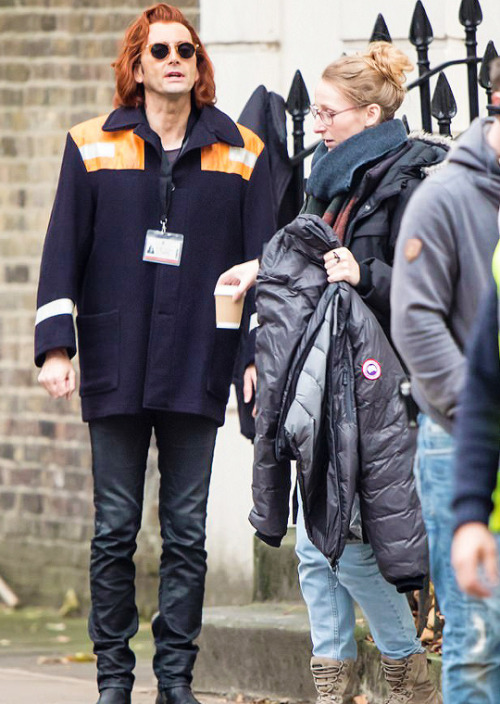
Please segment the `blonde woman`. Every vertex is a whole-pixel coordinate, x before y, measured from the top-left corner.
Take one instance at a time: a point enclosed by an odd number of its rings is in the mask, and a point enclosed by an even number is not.
[[[314,155],[303,212],[318,215],[331,226],[341,246],[324,254],[328,283],[344,281],[352,285],[377,318],[386,334],[390,338],[390,286],[394,249],[403,212],[412,193],[426,174],[426,168],[443,160],[447,149],[429,137],[409,138],[402,122],[394,116],[404,100],[406,73],[414,68],[404,53],[386,42],[371,43],[364,53],[342,57],[326,67],[317,86],[311,112],[314,119],[314,130],[322,140]],[[304,523],[321,533],[320,514],[324,516],[320,484],[306,487],[307,495],[318,499],[308,503],[306,520],[299,500],[296,552],[299,558],[299,578],[310,619],[313,648],[311,668],[321,704],[346,704],[353,701],[349,686],[357,656],[354,602],[359,604],[367,618],[373,638],[382,656],[382,666],[391,692],[387,704],[441,704],[441,696],[428,679],[426,655],[418,639],[405,592],[418,587],[416,583],[389,584],[381,574],[371,545],[364,541],[363,510],[354,512],[345,550],[333,570],[329,559],[311,542]],[[266,374],[259,375],[256,457],[254,468],[254,507],[250,519],[261,539],[276,546],[286,531],[287,484],[273,471],[272,457],[263,459],[258,437],[266,436],[266,430],[259,430],[259,417],[271,410],[260,408],[265,399]],[[256,262],[247,262],[222,276],[225,283],[239,283],[242,290],[255,280]],[[300,267],[289,267],[288,285],[299,291],[305,274]],[[276,331],[273,349],[291,345],[290,336],[283,340]],[[266,303],[262,284],[257,292],[259,315]],[[411,563],[413,545],[408,542],[406,555]],[[259,370],[259,331],[257,339],[257,374]],[[259,471],[265,465],[269,471]]]

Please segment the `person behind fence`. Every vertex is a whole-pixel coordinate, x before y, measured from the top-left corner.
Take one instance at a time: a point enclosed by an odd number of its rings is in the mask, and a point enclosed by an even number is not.
[[[422,412],[419,418],[418,446],[415,464],[416,478],[429,540],[432,579],[444,618],[442,687],[445,704],[493,703],[498,701],[498,690],[493,679],[488,686],[489,674],[498,662],[498,652],[483,640],[477,619],[482,606],[458,590],[451,563],[450,554],[454,523],[452,511],[454,442],[451,433],[465,374],[464,348],[482,295],[487,284],[491,258],[498,239],[497,214],[500,201],[500,114],[493,118],[477,119],[459,139],[443,168],[431,176],[414,195],[405,213],[396,249],[392,290],[392,326],[393,338],[412,375],[412,392]],[[500,107],[500,59],[489,64],[493,104]],[[483,691],[476,690],[478,676],[483,680]]]
[[[322,140],[314,155],[303,212],[321,217],[332,229],[338,243],[323,255],[329,283],[348,282],[370,308],[387,334],[390,328],[390,292],[393,253],[402,215],[411,194],[421,182],[428,166],[442,161],[447,149],[429,137],[409,138],[401,121],[393,117],[403,100],[405,73],[413,68],[407,56],[390,44],[373,42],[364,53],[340,58],[326,68],[315,91],[315,104],[311,107],[315,131]],[[324,491],[308,485],[309,506],[307,515],[299,495],[296,551],[299,558],[299,580],[309,614],[313,647],[311,669],[320,702],[331,704],[353,702],[352,680],[356,656],[354,601],[358,603],[366,615],[374,640],[382,655],[382,666],[391,692],[386,702],[438,704],[442,697],[429,680],[426,656],[420,643],[406,596],[382,576],[371,544],[355,539],[356,519],[352,522],[348,541],[335,569],[310,539],[311,523],[318,522],[313,496]],[[286,290],[277,292],[278,277],[287,282],[292,310],[301,296],[311,297],[313,288],[304,271],[310,271],[311,252],[299,264],[294,253],[307,244],[294,244],[291,225],[289,261],[285,257],[286,228],[276,261],[288,262],[268,276],[261,272],[257,289],[259,322],[273,318],[277,332],[274,338],[271,324],[257,330],[257,367],[258,375],[256,461],[254,468],[254,507],[250,519],[262,539],[277,546],[286,527],[282,503],[286,485],[275,460],[259,457],[272,423],[265,430],[258,422],[269,410],[261,407],[268,385],[276,382],[260,367],[260,349],[269,337],[267,348],[292,346],[291,320],[284,321],[285,337],[279,337],[280,324],[269,310],[287,296]],[[406,546],[403,562],[409,561],[408,572],[418,571],[421,542],[425,540],[419,508],[411,507],[411,470],[414,448],[414,443],[404,449],[409,484],[400,499],[407,521],[399,524],[387,541],[402,539],[412,520],[415,533]],[[220,281],[239,285],[241,292],[255,281],[257,262],[246,262],[225,273]],[[387,417],[372,417],[375,426],[366,430],[377,444],[388,430],[397,388],[389,391],[386,408]],[[394,437],[385,448],[384,458],[398,455]],[[312,224],[300,223],[300,215],[295,226],[308,228],[307,242],[312,241]],[[263,259],[262,267],[270,271],[270,242]],[[355,368],[356,379],[377,372]],[[399,584],[401,591],[419,586],[416,579],[410,585]],[[350,460],[341,453],[334,461],[347,464]],[[275,287],[265,302],[263,291]],[[404,437],[409,429],[401,427],[398,431]],[[373,350],[380,344],[373,338]],[[341,434],[347,430],[341,422]]]
[[[475,627],[481,634],[483,648],[496,653],[487,677],[476,671],[474,702],[494,702],[500,691],[500,589],[499,581],[500,527],[500,473],[499,469],[500,449],[500,367],[499,336],[500,248],[498,244],[493,259],[493,280],[482,305],[467,352],[467,372],[454,431],[456,442],[453,510],[455,531],[452,546],[452,562],[459,587],[475,600],[478,609],[471,612],[475,614]],[[478,646],[478,640],[472,634],[470,647]]]
[[[146,466],[151,434],[155,432],[160,479],[159,512],[162,540],[158,616],[152,624],[156,649],[153,664],[158,683],[157,704],[196,704],[190,688],[200,629],[206,567],[205,532],[207,498],[217,429],[223,422],[239,334],[237,330],[216,329],[214,289],[219,273],[240,260],[256,258],[274,229],[267,151],[261,139],[214,107],[215,89],[212,64],[193,26],[177,8],[161,3],[143,12],[129,27],[115,65],[116,80],[115,111],[72,127],[67,138],[58,188],[43,251],[36,318],[35,358],[41,369],[39,380],[53,398],[69,398],[75,388],[75,373],[70,359],[77,353],[72,312],[76,303],[83,419],[89,423],[94,484],[95,526],[90,565],[91,603],[89,630],[97,657],[99,704],[130,704],[135,658],[128,642],[138,630],[133,559],[141,518]]]

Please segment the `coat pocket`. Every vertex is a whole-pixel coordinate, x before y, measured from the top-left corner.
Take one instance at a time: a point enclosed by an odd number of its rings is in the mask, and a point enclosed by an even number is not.
[[[93,315],[78,315],[77,321],[81,378],[80,389],[80,395],[84,396],[112,391],[118,387],[119,377],[119,310]]]
[[[237,350],[240,337],[240,330],[216,329],[207,383],[207,391],[221,400],[227,401],[229,394],[229,390],[233,375],[233,372]]]

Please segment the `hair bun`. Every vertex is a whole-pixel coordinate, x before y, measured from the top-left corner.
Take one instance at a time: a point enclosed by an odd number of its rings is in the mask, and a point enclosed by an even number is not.
[[[328,65],[322,75],[322,79],[333,83],[337,89],[341,91],[347,100],[353,105],[363,107],[373,103],[379,105],[381,109],[381,121],[392,119],[404,100],[405,92],[406,73],[413,70],[413,65],[405,53],[387,42],[374,42],[369,44],[365,51],[351,55],[345,55]]]
[[[377,41],[369,44],[362,56],[369,65],[383,76],[383,78],[393,84],[398,90],[403,90],[403,86],[406,81],[406,73],[411,72],[415,67],[404,52],[397,48],[391,43],[383,41]]]

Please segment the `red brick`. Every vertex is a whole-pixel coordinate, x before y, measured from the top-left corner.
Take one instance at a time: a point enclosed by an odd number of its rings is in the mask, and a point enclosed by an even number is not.
[[[70,583],[87,599],[88,542],[92,535],[92,481],[88,429],[81,421],[78,396],[70,401],[54,401],[37,385],[37,373],[32,360],[32,339],[39,260],[57,182],[66,132],[75,124],[111,109],[114,79],[111,66],[126,26],[147,5],[141,0],[1,0],[0,33],[0,183],[0,379],[0,561],[3,575],[23,599],[33,602],[59,604]],[[188,9],[189,18],[198,25],[198,0],[185,0],[179,5]],[[153,524],[154,542],[157,546],[157,524]],[[144,561],[139,560],[139,580]]]

